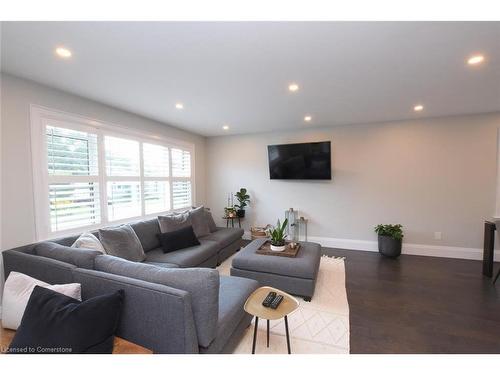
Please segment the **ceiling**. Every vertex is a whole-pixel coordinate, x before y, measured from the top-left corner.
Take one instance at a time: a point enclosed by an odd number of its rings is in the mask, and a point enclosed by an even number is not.
[[[2,71],[30,79],[206,136],[377,122],[449,115],[500,111],[500,22],[183,22],[2,22]],[[474,53],[483,53],[486,61],[479,66],[467,66],[467,58]],[[62,60],[53,53],[58,45],[72,50],[72,58]],[[295,94],[287,91],[290,82],[296,82],[300,88]],[[417,113],[412,108],[417,104],[424,104],[424,110]],[[184,103],[184,110],[175,109],[176,102]],[[303,122],[305,114],[313,116],[310,123]],[[231,127],[226,132],[222,128],[224,123]]]

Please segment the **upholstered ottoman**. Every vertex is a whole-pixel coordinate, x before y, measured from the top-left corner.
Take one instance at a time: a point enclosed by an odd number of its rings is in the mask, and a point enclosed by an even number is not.
[[[321,253],[321,247],[319,244],[310,242],[301,242],[301,247],[296,257],[292,258],[280,256],[264,255],[255,253],[267,239],[258,239],[253,241],[238,252],[232,261],[231,274],[233,276],[245,277],[259,281],[260,286],[271,286],[295,295],[302,296],[305,300],[310,300],[313,296],[320,263]]]

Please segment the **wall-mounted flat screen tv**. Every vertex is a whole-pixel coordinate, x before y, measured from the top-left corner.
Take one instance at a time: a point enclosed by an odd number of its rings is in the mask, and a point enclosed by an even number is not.
[[[301,143],[294,144],[268,145],[268,156],[270,176],[271,179],[295,179],[318,180],[331,180],[331,141],[323,142]]]

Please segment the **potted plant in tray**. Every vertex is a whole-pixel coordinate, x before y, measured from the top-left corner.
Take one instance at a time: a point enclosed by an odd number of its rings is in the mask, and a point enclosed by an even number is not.
[[[286,238],[285,230],[286,230],[288,222],[288,218],[281,224],[279,218],[276,227],[272,227],[268,230],[268,234],[270,237],[271,245],[270,247],[272,251],[280,252],[285,250],[286,246],[285,238]]]
[[[383,255],[389,257],[396,258],[401,254],[402,244],[402,240],[404,236],[401,224],[394,224],[396,225],[388,224],[384,225],[380,224],[375,227],[375,231],[378,235],[378,244],[379,252]]]
[[[248,204],[250,201],[250,197],[247,193],[247,189],[245,188],[241,188],[240,191],[236,192],[235,195],[239,203],[234,206],[238,209],[237,212],[238,217],[242,218],[245,217],[245,208]]]

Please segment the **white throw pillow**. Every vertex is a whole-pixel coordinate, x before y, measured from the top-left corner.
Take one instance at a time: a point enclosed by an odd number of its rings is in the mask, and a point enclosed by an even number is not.
[[[77,248],[81,248],[100,251],[101,252],[105,254],[106,252],[102,244],[96,236],[89,232],[86,232],[79,236],[79,238],[75,241],[71,247]]]
[[[16,330],[19,326],[30,296],[33,290],[36,285],[61,293],[70,297],[81,301],[81,284],[77,283],[54,285],[49,284],[18,272],[11,272],[5,283],[2,302],[2,327]]]

